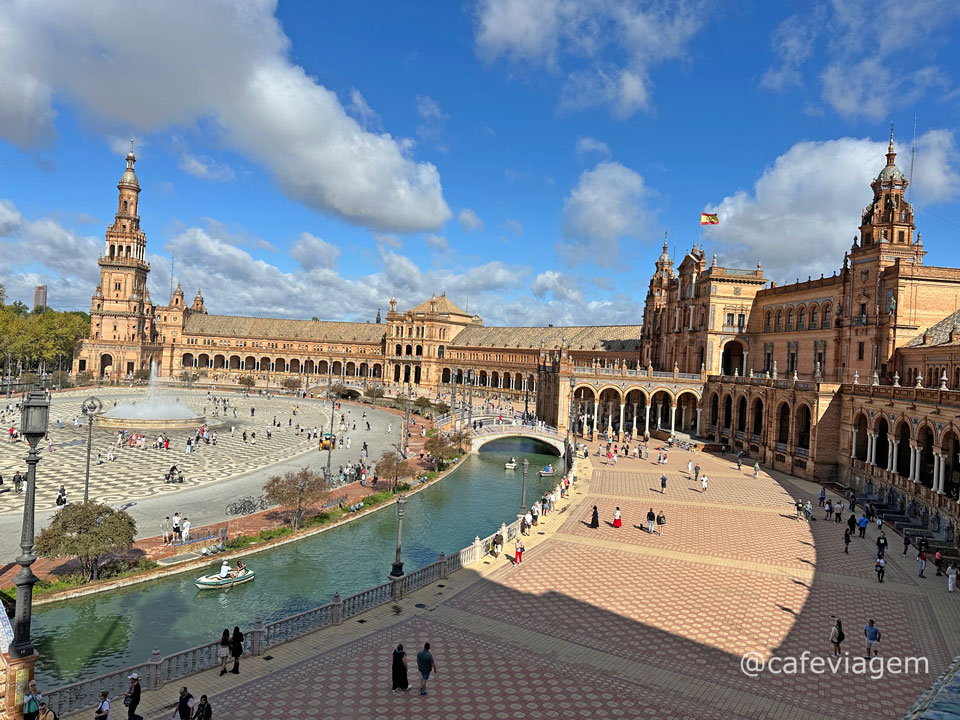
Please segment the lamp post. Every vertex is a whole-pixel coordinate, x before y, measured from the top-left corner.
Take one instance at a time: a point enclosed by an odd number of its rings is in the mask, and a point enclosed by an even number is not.
[[[468,417],[468,426],[472,428],[472,397],[474,382],[474,372],[471,368],[467,373],[467,378],[469,386],[469,397],[468,404],[469,402]]]
[[[14,637],[8,651],[10,656],[20,658],[32,656],[35,652],[30,639],[33,587],[38,579],[29,568],[36,559],[33,551],[35,534],[34,521],[36,466],[39,461],[37,444],[47,431],[49,412],[49,402],[37,385],[24,399],[21,420],[21,431],[30,446],[26,460],[28,467],[20,547],[21,555],[15,559],[21,568],[14,580],[16,588],[16,607]]]
[[[573,433],[573,421],[574,415],[573,411],[574,397],[574,389],[576,384],[576,380],[575,376],[571,375],[570,380],[570,393],[569,404],[567,441],[568,443],[567,470],[573,465],[573,453],[575,437]]]
[[[407,386],[407,401],[405,404],[405,416],[404,439],[403,450],[404,458],[402,459],[406,460],[408,455],[409,433],[409,426],[410,428],[409,418],[412,388],[411,384],[408,381]]]
[[[405,496],[401,494],[397,498],[398,533],[395,559],[390,575],[393,577],[403,577],[403,564],[401,560],[402,524],[407,500]]]
[[[328,445],[328,455],[326,469],[326,478],[329,483],[331,476],[332,448],[334,440],[333,435],[334,418],[335,394],[329,391],[331,402],[331,412],[330,427]]]
[[[83,503],[88,502],[90,470],[92,439],[92,425],[94,416],[101,412],[103,404],[97,397],[91,396],[81,404],[81,412],[87,418],[88,424],[87,454],[86,463],[84,494]]]
[[[522,462],[522,474],[523,478],[522,483],[522,492],[521,509],[526,511],[525,492],[526,478],[529,465],[528,459],[524,458]]]
[[[58,394],[61,390],[62,372],[62,352],[58,352],[58,365],[57,386]]]

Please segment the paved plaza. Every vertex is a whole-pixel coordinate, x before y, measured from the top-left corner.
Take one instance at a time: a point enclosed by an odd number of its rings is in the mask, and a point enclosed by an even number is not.
[[[810,522],[796,519],[792,504],[797,497],[816,501],[818,486],[779,475],[756,478],[727,459],[694,454],[711,481],[703,494],[686,473],[686,451],[671,452],[666,493],[659,493],[660,466],[641,460],[621,461],[617,466],[583,463],[577,491],[531,533],[521,567],[491,558],[355,620],[271,649],[268,656],[243,659],[241,676],[219,677],[215,669],[145,694],[141,712],[150,719],[168,717],[179,684],[210,697],[217,717],[246,719],[453,718],[472,720],[528,718],[898,718],[960,650],[960,606],[930,565],[927,580],[917,577],[916,551],[902,557],[900,537],[891,531],[886,582],[878,584],[873,569],[876,529],[853,541],[849,555],[843,554],[842,525],[824,521],[822,511]],[[869,617],[881,628],[883,657],[926,656],[931,672],[875,678],[845,673],[745,676],[739,658],[749,651],[769,656],[828,656],[834,615],[842,619],[846,636],[843,649],[851,660],[864,653],[863,628]],[[431,641],[439,669],[427,694],[391,692],[390,663],[392,648],[401,641],[409,653],[411,685],[416,685],[415,654],[425,641]],[[668,517],[663,535],[648,535],[641,527],[650,506]],[[600,529],[588,528],[592,505],[599,506]],[[623,511],[623,528],[611,527],[616,506]]]

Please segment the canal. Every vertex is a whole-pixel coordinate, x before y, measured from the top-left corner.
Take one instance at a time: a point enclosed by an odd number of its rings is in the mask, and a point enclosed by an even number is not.
[[[218,639],[224,628],[248,627],[258,614],[268,622],[329,602],[335,592],[344,597],[386,581],[395,555],[397,522],[394,505],[342,526],[278,548],[250,554],[243,559],[257,573],[254,581],[225,591],[198,591],[192,582],[196,576],[217,570],[219,559],[206,570],[197,570],[132,587],[34,608],[32,634],[40,655],[36,670],[39,687],[50,689],[146,660],[155,647],[164,655]],[[501,523],[514,521],[520,507],[522,471],[505,471],[504,462],[512,456],[528,458],[527,501],[529,505],[558,479],[537,477],[536,471],[560,460],[539,442],[520,438],[508,438],[489,444],[478,454],[468,456],[446,478],[410,497],[404,521],[402,561],[408,572],[434,561],[440,552],[450,554],[495,531]]]

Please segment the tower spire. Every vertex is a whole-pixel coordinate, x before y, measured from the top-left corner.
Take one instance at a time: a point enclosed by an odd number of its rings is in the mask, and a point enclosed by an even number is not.
[[[887,161],[887,165],[894,165],[896,155],[894,147],[894,124],[891,120],[890,127],[890,134],[888,148],[886,156]]]

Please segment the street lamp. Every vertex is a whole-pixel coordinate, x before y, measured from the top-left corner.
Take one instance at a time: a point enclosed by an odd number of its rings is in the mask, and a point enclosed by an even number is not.
[[[49,402],[37,383],[37,387],[29,392],[23,403],[21,422],[21,431],[30,446],[26,460],[28,467],[20,547],[22,552],[15,561],[22,566],[14,580],[16,588],[16,607],[14,637],[8,651],[10,656],[21,658],[34,655],[34,650],[30,638],[33,587],[38,579],[29,568],[37,557],[33,554],[35,533],[34,520],[36,466],[39,461],[37,444],[47,431],[49,412]]]
[[[408,381],[407,386],[407,401],[405,404],[405,427],[403,451],[404,455],[404,460],[406,460],[408,455],[409,433],[410,422],[409,421],[410,406],[412,390],[411,384]]]
[[[94,416],[101,412],[103,404],[97,397],[91,396],[81,404],[81,412],[87,418],[88,424],[88,435],[84,494],[83,503],[88,502],[92,438],[92,425]]]
[[[570,380],[570,392],[568,420],[568,454],[567,461],[568,465],[567,470],[573,465],[573,453],[575,437],[573,433],[573,421],[574,415],[573,411],[574,401],[574,389],[576,384],[576,380],[575,376],[571,375]]]
[[[526,510],[525,495],[525,490],[526,478],[529,465],[528,459],[524,458],[522,462],[522,473],[523,477],[522,486],[522,492],[521,509],[525,511]]]
[[[472,428],[472,412],[473,408],[472,403],[472,397],[474,382],[474,372],[471,368],[467,373],[467,378],[469,386],[469,395],[468,426]]]
[[[326,478],[328,482],[331,480],[332,449],[334,440],[333,434],[334,418],[334,402],[335,394],[329,391],[331,402],[331,410],[330,427],[328,443],[328,455],[326,469]]]
[[[394,561],[390,575],[393,577],[403,577],[403,564],[401,560],[402,523],[405,512],[405,508],[407,501],[406,496],[401,494],[397,498],[396,503],[397,507],[398,525],[398,532],[395,561]]]

